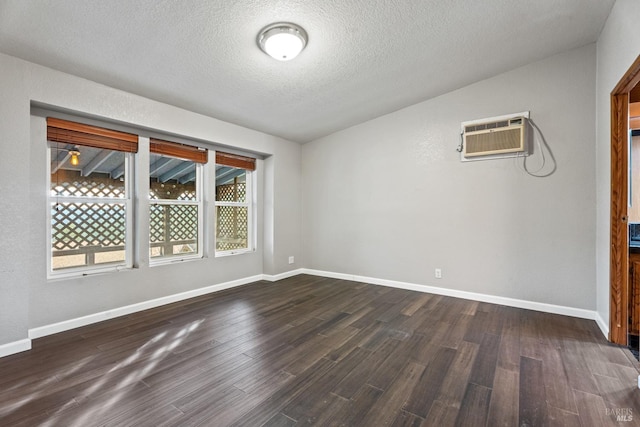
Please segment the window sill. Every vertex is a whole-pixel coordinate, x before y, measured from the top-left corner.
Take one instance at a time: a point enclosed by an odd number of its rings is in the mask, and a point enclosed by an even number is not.
[[[195,256],[183,257],[170,257],[153,259],[149,261],[149,267],[153,267],[173,264],[185,262],[190,262],[204,259],[202,255],[193,255]]]
[[[241,250],[223,251],[218,252],[214,253],[216,258],[244,254],[251,253],[255,252],[255,249],[245,249]]]
[[[102,268],[98,268],[89,270],[86,269],[55,273],[49,273],[47,277],[47,282],[54,282],[64,280],[81,278],[86,277],[102,275],[127,271],[133,270],[132,266],[119,265],[117,266],[110,266]]]

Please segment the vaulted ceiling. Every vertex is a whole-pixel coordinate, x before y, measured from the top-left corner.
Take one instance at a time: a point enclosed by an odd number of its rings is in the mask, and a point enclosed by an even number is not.
[[[531,62],[596,41],[615,0],[234,0],[134,0],[0,0],[0,52],[4,53],[146,97],[298,142],[306,142]],[[293,61],[279,62],[265,55],[256,45],[256,36],[262,27],[277,21],[288,21],[303,26],[310,37],[306,49]]]

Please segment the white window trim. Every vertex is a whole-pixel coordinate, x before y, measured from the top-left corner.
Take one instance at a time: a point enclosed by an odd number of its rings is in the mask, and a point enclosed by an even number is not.
[[[79,277],[110,272],[115,272],[133,268],[133,225],[134,219],[132,189],[133,183],[131,170],[132,164],[131,153],[124,153],[125,157],[124,177],[125,187],[125,198],[80,197],[76,196],[51,196],[51,183],[52,142],[47,141],[47,163],[46,167],[47,187],[46,207],[47,215],[47,280],[66,278]],[[72,267],[54,271],[52,266],[53,252],[51,239],[52,233],[52,227],[51,204],[56,202],[63,203],[92,203],[125,204],[125,260],[121,262],[108,263],[89,266]]]
[[[247,207],[248,212],[247,219],[248,224],[247,225],[247,248],[222,251],[215,250],[215,257],[222,257],[242,254],[254,252],[256,247],[255,240],[255,227],[254,220],[256,205],[254,191],[256,175],[254,171],[246,170],[246,185],[245,202],[234,202],[214,201],[215,206]],[[214,247],[217,247],[217,209],[214,209]],[[215,191],[213,196],[215,200]]]
[[[151,205],[194,205],[198,207],[197,228],[197,253],[183,255],[179,254],[175,255],[158,257],[151,257],[150,251],[151,245],[149,241],[149,267],[169,264],[191,260],[203,259],[203,241],[204,207],[203,165],[196,162],[196,200],[153,199],[149,199],[149,208],[146,215],[150,217]]]

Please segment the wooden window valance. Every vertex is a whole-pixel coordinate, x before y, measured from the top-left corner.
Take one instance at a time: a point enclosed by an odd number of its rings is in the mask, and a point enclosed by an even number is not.
[[[137,135],[84,124],[50,117],[47,117],[47,140],[51,141],[111,150],[135,153],[138,151],[138,137]]]
[[[243,156],[227,153],[216,151],[216,164],[253,171],[256,167],[256,159],[254,158]]]
[[[152,153],[170,156],[199,163],[207,163],[208,159],[208,150],[189,145],[151,138],[150,141],[150,152]]]

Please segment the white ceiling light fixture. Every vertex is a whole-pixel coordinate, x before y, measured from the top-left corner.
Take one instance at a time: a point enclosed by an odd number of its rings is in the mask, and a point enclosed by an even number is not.
[[[308,39],[306,31],[301,27],[292,23],[281,22],[269,25],[261,30],[257,38],[257,42],[262,51],[274,58],[281,61],[288,61],[296,57],[306,46]]]

